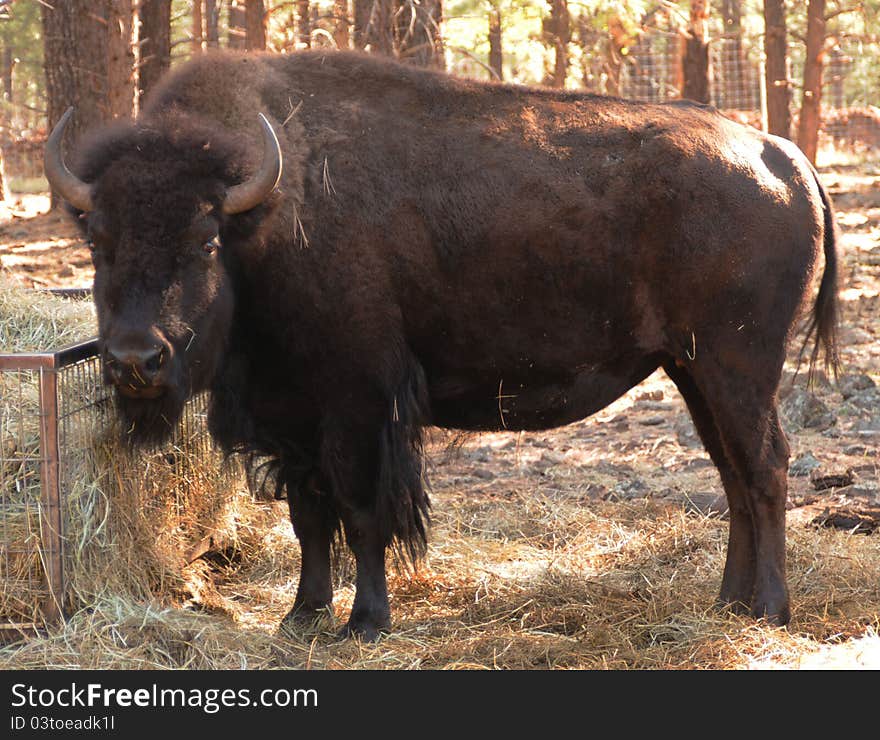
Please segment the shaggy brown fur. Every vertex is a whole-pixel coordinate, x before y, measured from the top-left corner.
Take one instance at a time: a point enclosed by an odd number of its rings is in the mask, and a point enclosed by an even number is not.
[[[303,569],[293,617],[311,614],[331,603],[329,547],[340,522],[357,560],[357,593],[348,629],[371,638],[390,624],[384,564],[386,547],[395,543],[414,557],[423,550],[428,505],[421,476],[420,427],[428,423],[463,429],[536,429],[565,424],[596,412],[662,365],[679,387],[726,487],[731,509],[730,544],[720,600],[781,623],[788,619],[783,533],[788,448],[777,418],[776,393],[787,344],[824,251],[825,271],[813,316],[818,339],[834,355],[836,261],[832,209],[806,159],[791,144],[728,121],[711,109],[693,104],[648,105],[589,95],[465,81],[351,53],[308,52],[287,56],[206,56],[181,67],[153,95],[137,124],[101,138],[86,153],[79,173],[94,185],[96,207],[87,222],[97,246],[95,295],[104,338],[161,336],[170,358],[159,374],[166,392],[161,399],[119,397],[137,439],[160,437],[189,391],[213,389],[212,429],[227,449],[273,455],[289,494],[293,522],[303,548]],[[285,156],[281,189],[250,213],[226,218],[220,208],[225,188],[244,179],[260,162],[259,111],[274,124]],[[218,230],[222,247],[216,252],[201,247]]]

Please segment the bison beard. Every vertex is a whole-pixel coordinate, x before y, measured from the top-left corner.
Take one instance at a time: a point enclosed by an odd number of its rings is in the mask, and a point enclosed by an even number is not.
[[[788,341],[810,300],[809,286],[824,256],[824,270],[809,329],[833,365],[836,351],[837,261],[833,209],[809,164],[791,144],[726,120],[708,107],[691,104],[650,105],[588,95],[462,81],[363,55],[322,51],[279,56],[208,55],[178,68],[154,92],[137,123],[104,134],[86,151],[76,177],[64,168],[59,148],[47,150],[47,176],[87,216],[82,220],[97,241],[95,292],[102,338],[135,335],[143,358],[156,358],[149,336],[166,341],[180,376],[158,400],[118,399],[133,444],[154,443],[170,431],[189,392],[210,389],[209,429],[225,450],[270,463],[277,494],[286,491],[303,561],[290,621],[308,620],[332,605],[331,552],[342,533],[357,562],[355,599],[345,633],[372,639],[390,626],[385,554],[415,560],[425,553],[429,506],[422,462],[422,428],[428,424],[464,430],[540,430],[578,421],[603,408],[661,367],[681,392],[724,486],[731,510],[728,549],[719,600],[725,606],[784,624],[789,618],[784,534],[788,448],[777,414],[777,392]],[[279,136],[255,124],[261,110]],[[271,192],[284,154],[280,188]],[[187,328],[199,338],[190,350]]]
[[[166,390],[159,399],[139,399],[127,397],[117,390],[115,395],[116,407],[121,419],[124,439],[134,447],[153,447],[167,441],[181,417],[188,397],[180,384]]]

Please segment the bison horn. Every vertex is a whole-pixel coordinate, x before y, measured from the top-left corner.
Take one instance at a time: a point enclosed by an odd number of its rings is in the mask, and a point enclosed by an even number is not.
[[[67,168],[62,155],[61,143],[65,129],[73,113],[73,107],[69,107],[54,127],[47,140],[45,151],[44,171],[50,186],[72,205],[78,209],[86,212],[94,209],[91,186],[77,177]]]
[[[282,169],[282,152],[274,130],[264,115],[260,112],[259,116],[262,129],[264,154],[260,169],[250,180],[229,188],[223,206],[223,211],[227,214],[237,214],[251,209],[262,202],[276,187],[281,177]]]

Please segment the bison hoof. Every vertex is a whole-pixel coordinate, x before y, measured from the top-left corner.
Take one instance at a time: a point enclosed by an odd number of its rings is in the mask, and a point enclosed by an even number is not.
[[[751,609],[749,604],[739,600],[728,600],[722,596],[717,599],[715,606],[718,611],[738,615],[746,615],[750,613]]]
[[[327,603],[315,606],[311,606],[304,604],[295,605],[282,620],[280,630],[286,632],[298,632],[320,630],[327,628],[335,620],[331,604]]]
[[[728,600],[721,596],[716,603],[716,608],[721,611],[742,616],[749,615],[756,619],[763,619],[768,623],[774,626],[785,626],[790,620],[790,610],[787,600],[780,602],[773,603],[767,600],[755,599],[749,604],[739,600]]]
[[[750,615],[757,619],[763,619],[769,624],[773,626],[782,627],[788,624],[791,618],[789,605],[786,603],[775,607],[757,600],[752,606]]]
[[[353,614],[349,621],[338,633],[339,638],[343,639],[352,638],[358,639],[365,642],[377,642],[382,634],[387,634],[390,630],[390,619],[386,618],[377,620],[366,617],[355,617]]]

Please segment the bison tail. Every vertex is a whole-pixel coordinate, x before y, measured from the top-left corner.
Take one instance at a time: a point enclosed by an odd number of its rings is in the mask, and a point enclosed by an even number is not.
[[[430,504],[425,488],[427,484],[424,467],[422,428],[429,418],[429,404],[426,378],[420,365],[412,359],[408,364],[406,375],[391,400],[391,407],[381,435],[376,508],[383,536],[398,562],[409,562],[414,565],[424,556],[427,548],[427,532]]]
[[[812,170],[822,201],[824,224],[824,251],[825,265],[816,301],[807,325],[805,338],[801,351],[801,358],[811,341],[814,340],[809,363],[809,376],[812,377],[820,355],[824,355],[824,367],[837,378],[839,371],[838,336],[838,233],[832,204],[825,189],[819,180],[818,175],[814,169]]]

